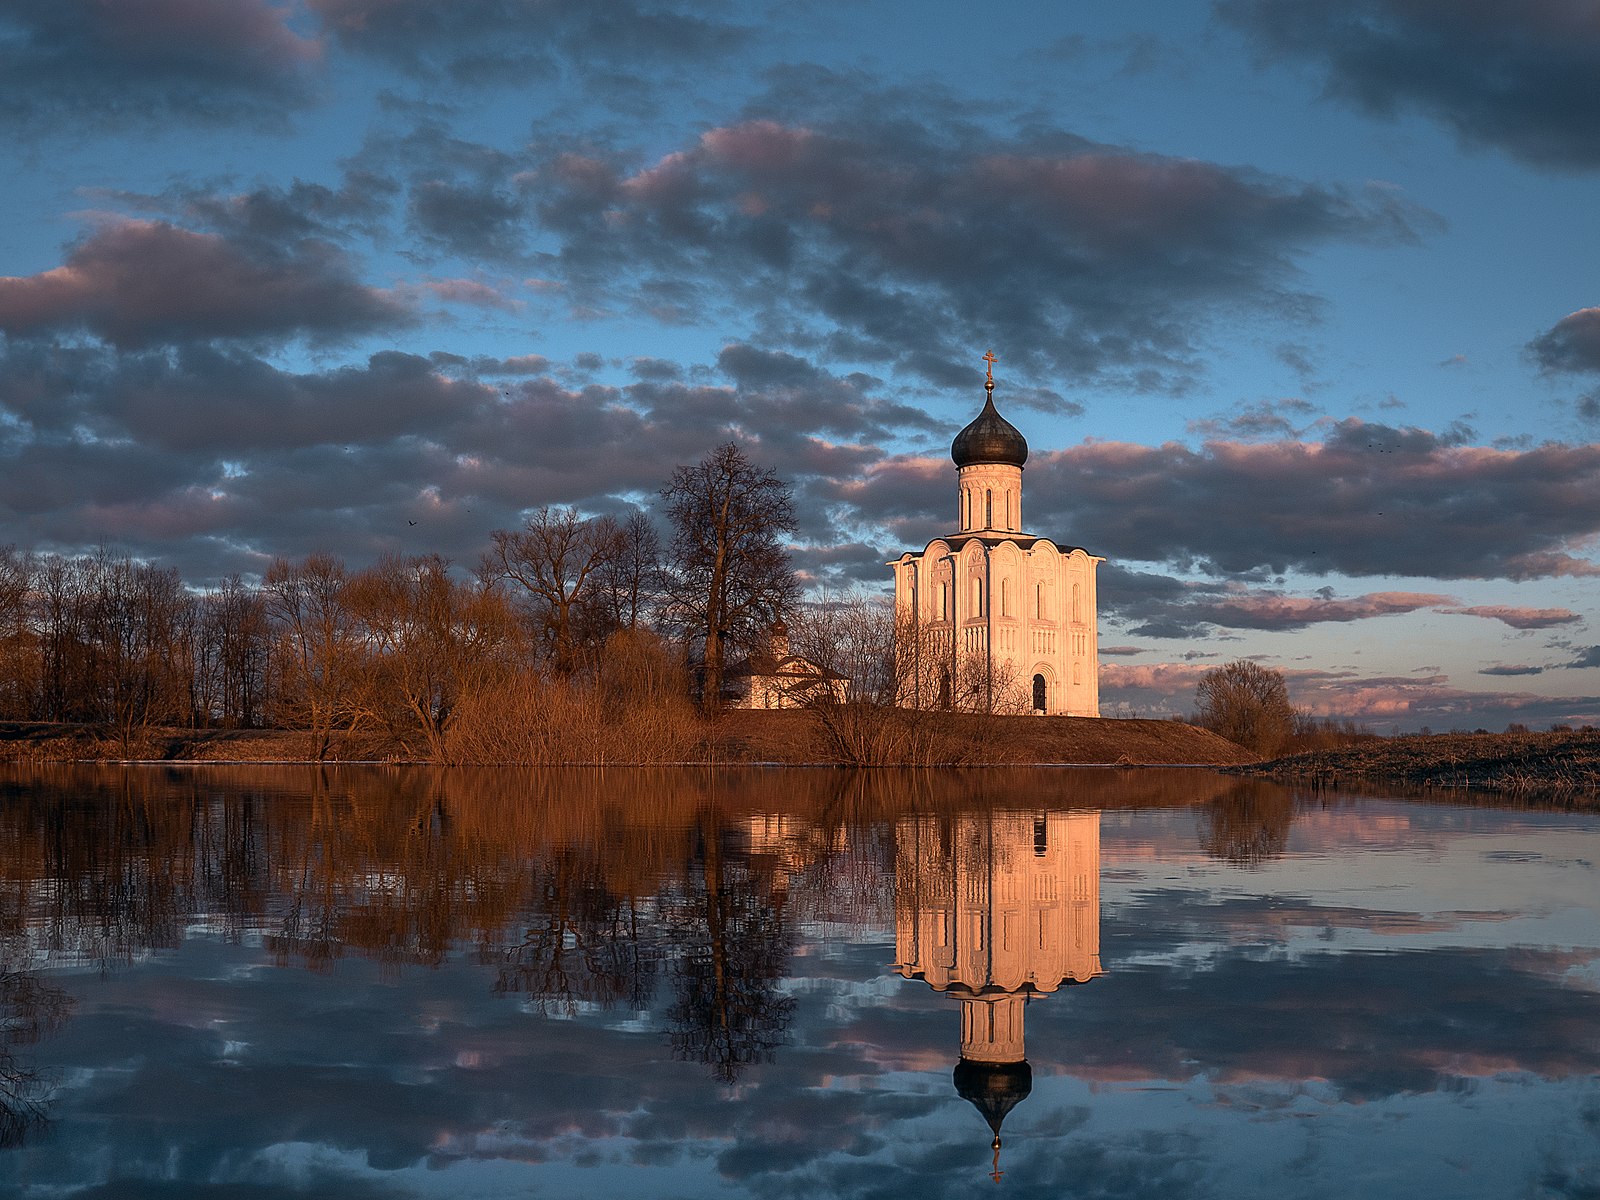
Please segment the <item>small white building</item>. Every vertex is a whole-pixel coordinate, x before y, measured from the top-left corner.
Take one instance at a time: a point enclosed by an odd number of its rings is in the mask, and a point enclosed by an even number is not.
[[[790,651],[786,626],[780,621],[771,628],[767,651],[733,664],[726,673],[725,697],[731,707],[755,709],[793,709],[821,702],[843,703],[848,699],[849,679],[842,674]]]
[[[992,355],[987,356],[990,365],[983,411],[955,437],[950,452],[957,469],[957,530],[888,562],[895,576],[897,665],[902,704],[911,707],[1099,717],[1096,568],[1104,560],[1076,547],[1023,531],[1022,476],[1029,449],[1021,433],[998,413],[993,401]]]

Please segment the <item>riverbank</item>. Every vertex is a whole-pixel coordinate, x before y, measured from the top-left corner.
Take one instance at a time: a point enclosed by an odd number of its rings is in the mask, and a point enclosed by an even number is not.
[[[1466,789],[1532,797],[1600,798],[1600,732],[1566,731],[1537,733],[1420,735],[1367,741],[1347,747],[1234,766],[1231,772],[1283,782],[1329,786],[1356,785],[1398,785],[1427,789]]]
[[[983,717],[960,714],[926,714],[941,740],[938,761],[964,765],[1237,765],[1254,761],[1250,752],[1204,729],[1169,721],[1043,717]],[[199,762],[303,762],[315,759],[315,744],[309,732],[289,730],[216,730],[152,729],[136,731],[125,741],[107,727],[71,724],[0,722],[0,762],[105,762],[128,761]],[[704,728],[686,760],[699,763],[738,764],[836,765],[838,761],[808,713],[800,711],[731,711]],[[412,761],[415,756],[379,735],[344,734],[334,736],[327,761]]]

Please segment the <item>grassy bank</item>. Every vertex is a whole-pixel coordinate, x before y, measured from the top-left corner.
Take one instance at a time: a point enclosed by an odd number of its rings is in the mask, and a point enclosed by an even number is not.
[[[1208,731],[1174,722],[1053,717],[989,717],[960,714],[926,714],[918,758],[899,761],[964,765],[1102,764],[1143,765],[1231,765],[1251,762],[1252,754]],[[0,761],[64,762],[111,761],[301,762],[314,756],[314,738],[304,731],[150,729],[137,731],[125,744],[112,729],[86,725],[0,722]],[[683,761],[710,763],[833,764],[843,760],[808,712],[798,711],[730,711],[714,724],[700,724]],[[334,735],[330,761],[406,760],[412,757],[380,736]]]
[[[1600,798],[1600,732],[1419,735],[1371,741],[1338,749],[1313,752],[1231,768],[1237,772],[1285,782],[1329,785],[1375,784],[1444,789],[1469,789],[1527,796]]]

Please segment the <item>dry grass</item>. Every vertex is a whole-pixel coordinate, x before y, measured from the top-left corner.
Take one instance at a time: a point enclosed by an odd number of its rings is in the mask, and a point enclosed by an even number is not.
[[[1367,742],[1340,749],[1301,754],[1238,768],[1241,773],[1256,774],[1287,782],[1311,782],[1322,785],[1381,783],[1436,789],[1472,789],[1524,796],[1600,797],[1600,732],[1420,735]]]
[[[1065,764],[1162,765],[1231,765],[1255,761],[1255,755],[1211,732],[1177,722],[1059,717],[995,716],[948,713],[907,713],[892,709],[875,711],[883,725],[873,728],[874,713],[834,714],[828,722],[807,711],[730,711],[720,719],[709,751],[719,761],[866,765],[1019,765]]]
[[[606,700],[603,694],[518,684],[490,693],[463,707],[449,741],[451,760],[458,763],[557,764],[758,763],[857,765],[1028,765],[1032,764],[1229,765],[1253,761],[1249,752],[1205,730],[1173,722],[1103,719],[926,714],[925,726],[897,746],[879,731],[859,729],[854,736],[879,740],[854,747],[820,729],[816,720],[805,711],[729,711],[713,726],[706,726],[686,704],[658,703],[630,709]],[[146,730],[125,755],[113,731],[89,726],[36,723],[0,723],[0,761],[52,762],[141,760],[235,762],[305,762],[314,756],[311,735],[298,731]],[[404,749],[379,737],[335,736],[329,761],[405,761]]]

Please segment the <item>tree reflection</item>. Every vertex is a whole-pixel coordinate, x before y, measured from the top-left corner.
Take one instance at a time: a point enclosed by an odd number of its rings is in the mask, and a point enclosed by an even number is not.
[[[1294,800],[1291,791],[1266,781],[1246,780],[1237,783],[1224,794],[1211,801],[1202,812],[1199,835],[1201,847],[1208,855],[1234,865],[1256,866],[1283,855],[1294,818]]]
[[[674,1055],[682,1060],[706,1063],[717,1080],[732,1084],[747,1065],[771,1061],[777,1048],[786,1043],[795,1002],[778,991],[777,984],[785,977],[795,938],[769,888],[764,887],[749,858],[731,855],[723,840],[730,835],[710,813],[703,813],[700,822],[700,856],[666,906],[667,936],[672,955],[670,969],[676,999],[667,1012]]]

